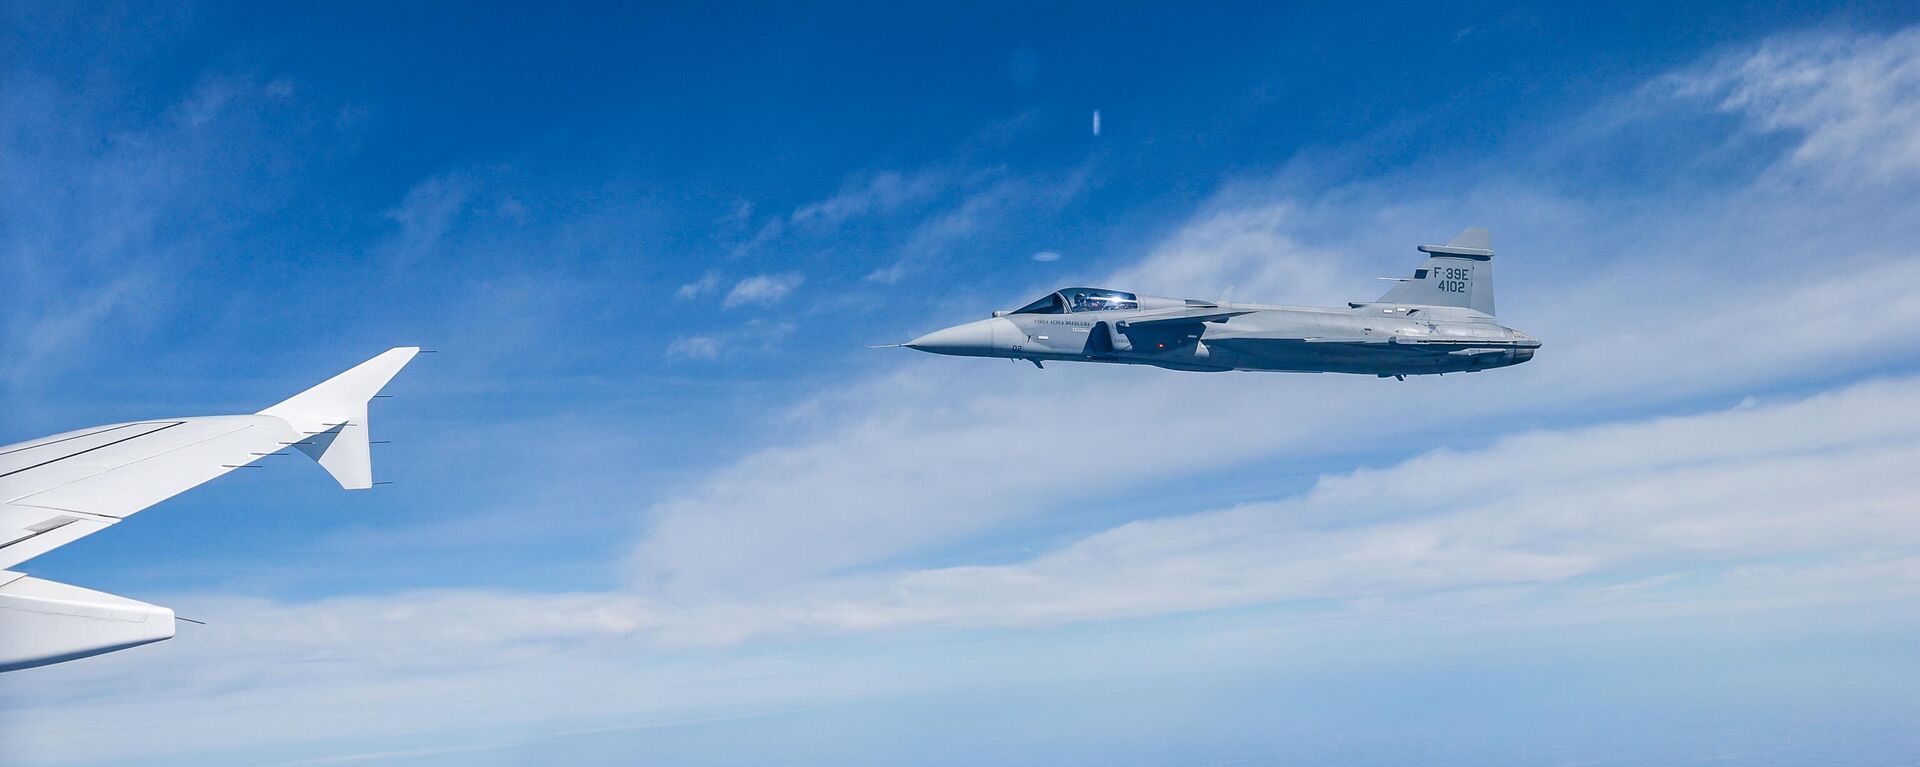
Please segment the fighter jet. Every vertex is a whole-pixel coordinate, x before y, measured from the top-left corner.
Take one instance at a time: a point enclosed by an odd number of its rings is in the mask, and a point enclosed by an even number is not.
[[[1541,342],[1495,321],[1491,239],[1486,229],[1468,228],[1447,244],[1418,246],[1428,257],[1408,278],[1389,278],[1397,283],[1377,301],[1349,303],[1345,308],[1292,307],[1159,297],[1107,289],[1078,287],[1059,290],[1014,311],[996,311],[991,318],[937,330],[900,346],[938,354],[1026,360],[1041,368],[1044,361],[1076,361],[1150,365],[1174,370],[1215,372],[1233,370],[1370,374],[1383,377],[1479,371],[1522,363],[1532,359]]]

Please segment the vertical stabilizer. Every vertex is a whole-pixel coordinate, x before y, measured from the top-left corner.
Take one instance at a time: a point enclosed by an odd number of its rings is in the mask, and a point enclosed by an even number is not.
[[[263,410],[259,414],[284,419],[305,436],[295,446],[315,460],[346,489],[366,489],[373,484],[367,416],[367,404],[420,350],[416,347],[398,347],[383,353],[285,401]]]
[[[1467,308],[1489,316],[1495,315],[1492,256],[1489,231],[1482,228],[1467,228],[1445,245],[1422,245],[1417,249],[1430,255],[1410,278],[1401,281],[1378,301],[1386,303]]]

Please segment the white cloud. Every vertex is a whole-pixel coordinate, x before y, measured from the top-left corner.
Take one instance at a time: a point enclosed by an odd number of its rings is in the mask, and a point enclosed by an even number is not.
[[[666,351],[669,356],[705,360],[716,359],[731,352],[742,350],[765,351],[782,342],[792,334],[797,327],[791,322],[772,322],[756,318],[721,332],[679,336],[670,342]]]
[[[1920,29],[1911,28],[1888,35],[1831,32],[1770,38],[1757,46],[1734,49],[1662,80],[1661,84],[1679,96],[1712,100],[1720,110],[1742,116],[1753,131],[1795,133],[1799,142],[1784,160],[1787,170],[1840,186],[1911,178],[1920,168],[1920,98]]]
[[[718,357],[722,348],[722,342],[713,336],[699,335],[677,337],[670,342],[666,349],[667,355],[700,359],[713,359]]]
[[[736,200],[731,208],[727,213],[716,219],[715,224],[721,229],[727,231],[738,231],[743,229],[751,222],[756,207],[750,200]]]
[[[1772,558],[1914,557],[1920,542],[1920,477],[1901,469],[1920,460],[1920,380],[1870,384],[1785,405],[1738,408],[1711,414],[1511,437],[1479,451],[1433,451],[1394,467],[1323,478],[1303,497],[1192,515],[1128,523],[1027,562],[1011,565],[953,567],[874,579],[850,578],[829,587],[813,617],[840,631],[905,625],[1030,625],[1314,599],[1360,600],[1493,585],[1560,583],[1582,576],[1622,580]],[[1908,559],[1898,583],[1909,592],[1920,586],[1920,559]]]
[[[954,179],[946,170],[928,168],[910,173],[888,170],[855,175],[847,178],[838,192],[827,198],[798,206],[786,217],[768,217],[751,237],[733,247],[733,257],[744,257],[786,237],[830,236],[844,225],[871,216],[884,216],[912,210],[931,201],[944,192]],[[726,230],[743,230],[752,214],[752,204],[742,202],[722,225]]]
[[[1061,258],[1061,254],[1054,251],[1042,251],[1032,254],[1031,259],[1037,262],[1047,263],[1058,262]]]
[[[214,121],[241,92],[252,89],[252,85],[241,78],[222,76],[207,76],[200,79],[192,97],[175,104],[170,110],[174,119],[189,129],[199,129]]]
[[[764,274],[751,276],[738,281],[729,291],[721,304],[728,309],[749,305],[773,305],[785,300],[804,283],[804,275],[796,272],[778,274]]]
[[[1624,600],[1662,609],[1722,609],[1727,598],[1755,607],[1852,601],[1860,595],[1801,586],[1768,594],[1742,582],[1762,575],[1767,588],[1778,588],[1785,573],[1827,572],[1878,584],[1876,598],[1920,595],[1919,476],[1902,469],[1920,459],[1920,379],[1872,383],[1783,405],[1742,405],[1714,413],[1521,435],[1472,451],[1436,450],[1389,468],[1322,477],[1308,493],[1285,500],[1123,524],[1022,563],[836,577],[770,591],[753,601],[715,600],[657,609],[642,634],[667,642],[729,642],[766,634],[862,632],[919,627],[1037,626],[1308,600],[1340,600],[1353,609],[1370,609],[1375,600],[1418,601],[1438,592],[1504,586],[1566,585],[1551,601]],[[1674,593],[1670,574],[1702,574],[1726,581],[1703,592]]]
[[[897,282],[909,273],[909,265],[904,261],[897,261],[890,265],[873,271],[864,276],[865,281],[890,285]]]
[[[1315,604],[1308,614],[1277,612],[1264,621],[1274,634],[1326,633],[1331,654],[1348,638],[1455,621],[1481,632],[1585,622],[1628,622],[1827,605],[1912,603],[1920,594],[1920,475],[1905,469],[1920,460],[1920,378],[1872,382],[1796,401],[1735,406],[1715,412],[1518,435],[1472,450],[1436,449],[1388,467],[1330,474],[1291,498],[1118,524],[1012,564],[890,570],[802,581],[742,599],[671,600],[630,592],[535,594],[483,591],[422,591],[288,604],[256,599],[184,596],[168,602],[211,622],[159,647],[170,662],[155,665],[151,649],[10,677],[10,749],[110,758],[202,748],[210,726],[221,728],[223,748],[304,741],[313,720],[354,741],[402,733],[635,717],[737,704],[966,681],[890,673],[881,648],[855,653],[705,654],[695,648],[749,640],[928,629],[1049,626],[1263,605]],[[141,739],[89,738],[87,732],[139,723]]]
[[[1134,286],[1134,290],[1165,295],[1214,297],[1238,283],[1256,288],[1260,300],[1276,303],[1324,304],[1352,285],[1351,265],[1342,253],[1323,248],[1307,248],[1298,243],[1292,233],[1303,216],[1298,205],[1283,199],[1247,204],[1235,200],[1195,217],[1163,241],[1146,258],[1111,275],[1107,284]]]
[[[223,227],[174,226],[181,221],[224,220],[243,199],[249,214],[274,197],[268,186],[233,170],[234,158],[255,158],[266,152],[251,129],[266,112],[285,106],[260,97],[262,89],[248,77],[219,73],[203,75],[186,92],[148,94],[171,102],[158,119],[148,123],[114,122],[123,86],[104,70],[90,87],[74,87],[22,60],[9,67],[0,96],[0,199],[0,345],[0,384],[15,391],[95,355],[112,356],[142,349],[148,333],[175,308],[180,285],[192,283],[191,270],[212,259],[235,257],[219,240]]]
[[[1014,177],[1003,177],[966,196],[953,206],[929,218],[915,229],[899,249],[894,262],[867,275],[868,281],[886,284],[894,283],[915,269],[945,256],[954,248],[972,241],[984,230],[1013,215],[1038,211],[1056,211],[1083,191],[1086,183],[1084,172],[1076,172],[1057,179]]]
[[[796,225],[830,230],[851,219],[878,213],[890,213],[929,201],[943,191],[949,183],[949,175],[943,171],[928,169],[909,174],[892,171],[880,171],[867,176],[850,179],[837,194],[826,199],[800,206],[793,211],[789,220]]]
[[[696,281],[683,284],[676,289],[676,296],[681,299],[694,299],[718,288],[722,278],[718,271],[709,271]]]
[[[399,225],[400,230],[389,244],[396,262],[402,263],[430,256],[465,207],[472,185],[469,179],[459,173],[429,177],[410,188],[399,205],[386,213],[388,218]]]
[[[894,283],[914,270],[946,256],[954,247],[976,240],[981,232],[1021,212],[1057,210],[1081,192],[1085,184],[1085,172],[1073,172],[1059,178],[1010,176],[1002,167],[963,172],[941,167],[932,167],[910,172],[886,170],[851,176],[835,195],[797,207],[787,218],[767,218],[753,235],[734,248],[734,257],[746,256],[786,237],[798,241],[830,235],[853,223],[869,217],[894,215],[931,208],[939,211],[927,217],[899,242],[889,246],[893,262],[866,275],[869,282]]]

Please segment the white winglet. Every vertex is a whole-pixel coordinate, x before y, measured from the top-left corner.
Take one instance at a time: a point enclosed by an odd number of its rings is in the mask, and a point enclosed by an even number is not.
[[[397,347],[258,413],[283,419],[304,436],[293,445],[314,459],[346,489],[366,489],[373,485],[366,404],[419,352],[418,347]]]

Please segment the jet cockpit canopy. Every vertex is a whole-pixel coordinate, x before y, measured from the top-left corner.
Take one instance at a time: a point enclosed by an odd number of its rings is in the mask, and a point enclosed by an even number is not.
[[[1060,290],[1013,312],[1015,314],[1055,314],[1137,309],[1139,304],[1136,294],[1118,291],[1094,288],[1077,287]]]

